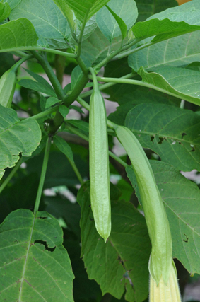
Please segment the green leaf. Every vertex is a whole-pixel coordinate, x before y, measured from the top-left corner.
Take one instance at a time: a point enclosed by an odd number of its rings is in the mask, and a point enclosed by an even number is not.
[[[146,69],[150,69],[153,67],[157,67],[165,65],[176,66],[184,66],[193,62],[200,62],[200,51],[198,46],[200,39],[200,31],[196,31],[189,34],[186,34],[179,37],[175,37],[170,39],[166,41],[160,42],[129,55],[128,59],[129,65],[132,68],[137,72],[142,65]]]
[[[11,9],[9,5],[7,4],[9,3],[4,3],[4,5],[1,1],[0,3],[0,22],[3,22],[9,15],[11,11]]]
[[[66,197],[59,195],[54,197],[50,196],[45,196],[44,201],[46,206],[45,211],[52,215],[58,219],[63,218],[66,223],[68,228],[76,234],[77,238],[81,239],[80,238],[80,225],[81,211],[80,206],[76,203],[74,203],[70,202]]]
[[[50,84],[41,76],[31,71],[26,69],[27,72],[33,77],[35,81],[34,81],[30,79],[23,79],[18,82],[20,86],[31,89],[38,92],[38,91],[54,97],[56,97],[56,92],[55,94],[54,90]]]
[[[129,296],[129,301],[142,301],[147,297],[148,291],[148,261],[150,254],[150,243],[144,218],[134,207],[132,204],[122,201],[118,202],[116,201],[112,203],[112,229],[111,234],[106,243],[104,241],[98,234],[95,228],[92,213],[90,206],[89,193],[89,183],[85,183],[78,192],[77,200],[81,206],[82,256],[90,279],[95,279],[100,285],[103,295],[108,292],[119,300],[124,292],[125,287],[127,287],[127,291],[126,295]]]
[[[64,139],[58,136],[55,136],[54,138],[54,142],[57,147],[61,152],[65,154],[67,158],[71,161],[73,161],[73,153],[70,146],[69,145]]]
[[[10,19],[13,20],[24,17],[28,19],[32,23],[39,38],[38,44],[44,46],[51,46],[61,48],[67,48],[69,45],[65,42],[71,37],[71,31],[68,22],[55,3],[51,0],[42,1],[38,0],[31,1],[29,0],[22,0],[12,11],[10,15]]]
[[[38,37],[37,36],[34,28],[31,22],[28,20],[24,18],[19,18],[19,19],[15,21],[11,21],[7,23],[0,25],[0,52],[7,51],[11,50],[16,50],[22,47],[31,46],[36,46]]]
[[[130,65],[134,70],[138,70],[142,66],[147,69],[156,66],[164,65],[166,64],[174,66],[182,66],[200,60],[200,53],[198,45],[200,38],[200,31],[196,31],[189,34],[185,34],[179,37],[172,38],[162,42],[156,43],[156,44],[143,49],[142,50],[130,55],[129,58]],[[183,21],[191,25],[200,25],[199,15],[200,13],[200,8],[199,1],[194,0],[178,7],[168,9],[152,16],[144,24],[154,20],[157,17],[161,22],[165,21],[163,19],[167,18],[174,22],[178,22]]]
[[[0,79],[0,104],[5,107],[9,108],[11,107],[11,103],[13,99],[13,95],[15,90],[16,82],[16,72],[11,69],[10,69],[6,71]]]
[[[17,210],[9,215],[0,227],[0,239],[1,255],[0,259],[1,267],[1,283],[0,288],[1,294],[1,300],[7,301],[11,298],[17,301],[31,301],[38,302],[42,300],[49,302],[53,300],[62,301],[73,301],[72,292],[73,273],[72,273],[70,261],[68,254],[62,245],[63,237],[62,231],[57,221],[52,216],[45,212],[39,212],[36,218],[30,210]]]
[[[167,18],[162,20],[156,19],[155,20],[154,18],[144,22],[139,22],[135,24],[132,28],[132,30],[136,38],[140,38],[144,39],[150,37],[155,36],[151,42],[156,43],[177,36],[182,35],[186,33],[192,32],[200,29],[200,25],[191,25],[182,21],[181,22],[177,22],[171,21]]]
[[[83,73],[80,67],[81,66],[76,66],[73,70],[71,74],[71,89],[72,91],[78,82],[79,82],[83,75]]]
[[[65,0],[53,0],[56,5],[58,6],[65,17],[68,21],[72,31],[73,31],[73,30],[75,26],[73,18],[73,13],[72,11],[67,4]]]
[[[161,12],[170,7],[178,6],[176,0],[172,0],[158,1],[155,2],[154,0],[137,0],[137,5],[139,13],[138,21],[144,21],[149,17],[156,13]]]
[[[175,67],[164,66],[162,67],[153,68],[154,72],[148,73],[141,67],[138,72],[141,76],[143,82],[148,84],[148,87],[161,91],[164,93],[170,94],[178,98],[183,99],[195,104],[200,105],[200,73],[197,71]]]
[[[199,134],[200,120],[200,116],[190,110],[186,110],[162,104],[142,104],[134,107],[128,114],[125,121],[125,125],[134,133],[144,148],[149,148],[158,154],[161,158],[161,160],[170,164],[177,168],[178,170],[189,171],[196,169],[200,171],[200,139]]]
[[[58,99],[54,97],[51,97],[46,100],[45,109],[47,109],[56,104],[60,102],[59,101]]]
[[[59,151],[51,151],[49,157],[48,166],[46,175],[45,179],[44,188],[45,189],[53,187],[65,185],[66,186],[73,186],[81,184],[72,168],[70,163],[64,154]],[[35,173],[40,177],[41,172],[41,168],[44,156],[42,153],[30,159],[29,158],[27,165],[27,169],[28,173]],[[75,153],[73,157],[79,172],[83,178],[87,178],[89,171],[88,166],[88,162],[81,157],[82,156]],[[79,148],[80,150],[80,145]]]
[[[97,23],[99,27],[102,32],[107,38],[110,42],[115,37],[123,35],[123,39],[127,34],[127,29],[130,29],[134,24],[138,15],[136,4],[134,0],[112,0],[110,1],[109,1],[106,7],[103,7],[97,12],[96,17]]]
[[[151,161],[151,164],[159,190],[165,206],[165,208],[170,225],[173,244],[173,257],[181,261],[185,268],[191,273],[200,273],[200,259],[199,255],[200,243],[200,231],[199,233],[200,225],[199,217],[200,205],[200,200],[199,189],[195,184],[184,177],[170,165],[162,162]],[[137,185],[134,179],[133,170],[130,166],[126,170],[133,186]]]
[[[89,67],[94,63],[98,63],[104,59],[113,51],[120,49],[122,45],[122,41],[120,37],[117,37],[112,40],[112,45],[108,40],[102,33],[99,28],[96,28],[94,32],[89,36],[87,40],[83,41],[81,51],[81,57],[85,64]]]
[[[30,156],[35,149],[36,149],[40,142],[41,138],[41,133],[40,128],[38,124],[35,120],[30,118],[23,121],[20,121],[18,117],[16,112],[12,109],[6,108],[0,105],[0,179],[4,173],[4,169],[8,167],[11,168],[16,164],[19,159],[19,155],[20,153],[26,156]]]
[[[67,5],[69,5],[74,12],[77,18],[82,22],[91,18],[100,8],[106,4],[109,0],[84,0],[86,1],[79,0],[73,1],[75,0],[66,0]]]
[[[60,105],[59,107],[59,111],[64,118],[68,115],[69,111],[69,107],[68,109],[65,105]]]
[[[11,8],[11,10],[15,8],[20,2],[22,0],[5,0],[4,2],[8,3]]]

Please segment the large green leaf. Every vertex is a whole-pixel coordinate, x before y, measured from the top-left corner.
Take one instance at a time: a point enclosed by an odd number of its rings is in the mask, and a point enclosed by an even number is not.
[[[41,138],[41,133],[40,128],[37,122],[33,119],[27,119],[21,122],[18,117],[16,112],[12,109],[6,108],[0,105],[0,179],[4,173],[4,169],[8,167],[10,168],[14,166],[17,162],[19,158],[20,153],[25,156],[30,156],[35,149],[36,149],[40,142]]]
[[[122,45],[122,41],[121,37],[117,37],[112,40],[112,45],[108,40],[102,33],[99,28],[96,28],[94,32],[88,37],[88,39],[83,42],[81,46],[81,57],[84,62],[88,67],[92,65],[95,61],[95,63],[99,62],[109,56],[111,52],[120,49]]]
[[[25,18],[19,18],[18,20],[9,22],[4,24],[0,25],[0,52],[7,51],[11,48],[12,50],[28,46],[36,46],[38,37],[37,36],[34,28],[31,22]]]
[[[111,42],[114,37],[120,36],[123,29],[127,32],[127,28],[129,30],[134,24],[138,15],[138,11],[134,0],[112,0],[107,4],[108,8],[107,7],[103,7],[97,12],[96,17],[97,23],[100,29],[105,36],[106,36]],[[115,19],[111,12],[109,11],[109,7],[119,18],[119,20]],[[122,29],[120,27],[121,25]]]
[[[200,51],[198,46],[200,42],[200,31],[196,31],[191,33],[183,35],[179,37],[172,38],[166,41],[160,42],[139,51],[130,55],[128,59],[129,65],[132,68],[136,71],[138,71],[142,65],[146,69],[150,69],[156,67],[168,65],[173,66],[183,66],[189,64],[193,62],[200,62]]]
[[[78,0],[66,0],[67,5],[69,5],[74,12],[77,18],[81,21],[87,20],[91,18],[100,8],[106,4],[109,0],[84,0],[86,1]]]
[[[122,201],[116,201],[112,203],[112,229],[111,234],[106,243],[98,234],[95,228],[92,213],[90,206],[89,189],[89,183],[85,183],[81,188],[78,194],[77,200],[81,206],[82,254],[86,269],[90,279],[95,279],[100,285],[103,295],[109,293],[120,299],[124,291],[124,286],[127,291],[126,296],[129,301],[142,301],[147,297],[148,291],[148,261],[150,254],[150,243],[144,218],[134,207],[132,204]]]
[[[151,163],[157,184],[163,200],[170,225],[173,244],[173,257],[181,261],[187,270],[191,273],[200,273],[200,257],[199,253],[200,245],[200,222],[199,218],[200,208],[200,194],[199,189],[196,184],[188,180],[184,177],[176,170],[171,166],[162,162],[151,161]],[[137,185],[135,179],[133,169],[129,166],[127,170],[128,176],[134,186]]]
[[[181,35],[198,30],[200,29],[200,25],[191,25],[182,21],[180,22],[175,22],[170,20],[166,18],[162,20],[156,19],[158,18],[154,18],[147,21],[141,22],[136,23],[132,28],[132,30],[136,38],[140,38],[144,39],[150,37],[155,36],[152,41],[152,43],[156,43],[177,36]]]
[[[191,63],[200,60],[200,53],[198,45],[200,38],[200,31],[196,31],[189,34],[185,34],[178,37],[172,38],[162,42],[150,46],[130,55],[129,58],[129,64],[134,70],[138,70],[142,66],[147,69],[155,66],[166,65],[170,65],[179,66]],[[199,1],[193,0],[193,1],[181,6],[174,8],[167,9],[166,11],[155,14],[145,22],[143,24],[145,30],[145,24],[151,24],[151,22],[158,22],[153,18],[158,18],[162,24],[163,19],[167,18],[174,22],[178,22],[183,21],[191,25],[200,25],[199,15],[200,13],[200,8]],[[136,24],[136,29],[137,27],[142,29],[142,23],[140,27],[138,26],[141,24]],[[150,32],[152,29],[150,26]],[[156,29],[159,31],[159,27]],[[140,37],[140,33],[138,33]]]
[[[13,20],[23,17],[27,18],[33,25],[38,36],[40,40],[37,42],[41,45],[52,45],[56,44],[61,48],[65,48],[68,46],[66,42],[69,38],[71,34],[71,31],[68,23],[66,19],[57,6],[52,0],[46,0],[42,1],[38,0],[30,1],[32,0],[22,0],[12,11],[10,15],[10,19]]]
[[[200,171],[200,136],[199,138],[200,119],[199,115],[189,110],[185,110],[167,105],[159,104],[141,104],[134,107],[128,114],[125,121],[125,125],[134,133],[144,148],[150,148],[160,156],[162,161],[169,163],[180,170],[189,171],[196,169]]]
[[[10,299],[17,301],[31,301],[36,302],[47,301],[73,301],[72,292],[72,288],[73,274],[71,268],[70,260],[68,254],[62,245],[63,239],[62,231],[57,221],[52,216],[45,212],[39,212],[36,218],[30,210],[17,210],[8,216],[0,227],[0,263],[1,271],[0,297],[1,301],[10,301]]]
[[[197,71],[176,67],[163,66],[163,67],[152,68],[154,72],[147,73],[142,66],[138,72],[141,76],[145,87],[145,83],[147,83],[147,86],[156,90],[161,91],[164,93],[170,94],[178,98],[183,99],[195,104],[200,105],[200,73]]]
[[[2,4],[4,3],[0,2],[0,22],[4,21],[9,15],[11,11],[11,9],[9,5],[7,4],[9,3]]]

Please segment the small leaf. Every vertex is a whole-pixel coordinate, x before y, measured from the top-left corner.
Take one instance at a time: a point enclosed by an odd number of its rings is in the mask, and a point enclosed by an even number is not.
[[[23,79],[19,81],[19,85],[24,87],[27,88],[32,89],[32,90],[41,92],[51,96],[56,97],[56,92],[55,94],[54,90],[50,84],[41,76],[31,71],[26,69],[26,70],[30,75],[31,76],[36,80],[34,81],[30,79]]]
[[[122,38],[124,39],[127,35],[127,27],[123,20],[107,5],[106,6],[106,7],[115,19],[116,20],[118,24],[122,34]]]
[[[73,302],[72,294],[73,276],[70,260],[67,252],[62,245],[63,239],[62,229],[59,226],[58,221],[49,214],[45,212],[39,212],[36,218],[30,210],[18,210],[8,215],[4,222],[0,227],[0,266],[1,268],[0,277],[2,281],[0,285],[0,299],[3,301],[9,301],[12,293],[12,298],[16,301],[27,301],[31,302],[42,301],[51,302],[52,300],[57,301],[62,301]]]
[[[84,0],[86,1],[79,0],[73,1],[75,0],[66,0],[67,5],[69,5],[74,12],[77,18],[82,22],[91,18],[100,8],[106,4],[109,0]]]
[[[0,3],[0,22],[3,22],[9,15],[11,11],[11,9],[9,5],[7,4],[9,3],[4,3],[4,5],[1,1]]]
[[[5,107],[9,108],[11,107],[11,103],[13,99],[13,95],[15,90],[16,82],[16,72],[11,69],[9,70],[7,70],[0,79],[0,104]]]
[[[64,118],[68,115],[69,111],[69,107],[68,109],[65,105],[60,105],[59,107],[59,111]]]
[[[76,66],[73,70],[71,74],[71,90],[75,89],[74,88],[78,83],[82,77],[83,73],[80,67],[81,66]]]
[[[54,138],[54,142],[55,144],[61,152],[65,154],[67,158],[71,161],[75,161],[73,159],[73,153],[69,144],[62,138],[58,136],[55,136]]]
[[[31,22],[25,18],[20,18],[15,21],[11,21],[7,23],[0,25],[0,52],[11,49],[19,49],[23,47],[34,46],[36,46],[38,37],[37,36],[34,28]],[[8,40],[8,36],[9,34],[9,38]]]
[[[51,97],[46,100],[45,109],[47,109],[52,106],[60,102],[59,101],[58,99],[54,97]]]

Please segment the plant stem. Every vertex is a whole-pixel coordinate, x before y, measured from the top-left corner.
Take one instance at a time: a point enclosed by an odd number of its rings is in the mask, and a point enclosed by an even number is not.
[[[117,59],[121,59],[121,58],[129,56],[131,54],[141,50],[154,44],[155,43],[149,43],[147,44],[146,44],[136,48],[128,50],[127,52],[123,52],[123,53],[117,55],[116,58]]]
[[[27,55],[23,57],[12,66],[11,68],[15,73],[16,71],[20,66],[20,65],[26,61],[26,60],[30,59],[33,55]]]
[[[34,56],[38,61],[43,68],[47,75],[49,79],[52,84],[58,98],[59,99],[63,101],[64,99],[64,92],[52,68],[46,58],[42,56],[38,53],[36,51],[32,51],[32,52]]]
[[[42,169],[41,173],[39,186],[38,188],[36,200],[35,203],[34,214],[35,216],[39,208],[40,204],[41,197],[46,173],[48,160],[49,156],[49,152],[52,138],[50,137],[48,137],[46,144],[45,150],[44,161],[43,159]]]
[[[105,84],[99,85],[99,90],[103,90],[116,84],[117,83],[110,82]],[[93,90],[92,88],[91,90],[90,90],[86,92],[81,93],[80,96],[82,98],[84,98],[92,94]],[[121,79],[127,79],[132,77],[135,75],[132,73],[121,77]],[[91,78],[91,76],[88,77]]]
[[[76,58],[76,55],[71,53],[64,52],[57,50],[49,48],[41,47],[30,46],[26,46],[24,47],[17,47],[6,49],[7,52],[25,51],[37,51],[50,52],[56,54],[58,54],[64,56],[68,58]],[[5,52],[5,50],[0,50],[0,52]]]
[[[22,163],[23,162],[23,158],[21,157],[15,166],[12,170],[11,172],[5,180],[0,187],[0,193],[2,192],[12,178]]]
[[[117,84],[121,83],[124,84],[131,84],[139,86],[147,87],[161,92],[164,93],[166,93],[170,95],[174,96],[178,98],[182,98],[182,97],[177,95],[177,94],[167,91],[166,90],[153,85],[146,82],[130,79],[115,78],[111,78],[101,77],[97,76],[97,80],[104,82],[111,82]]]
[[[33,119],[37,120],[39,119],[47,116],[53,112],[55,112],[59,106],[60,104],[56,105],[53,105],[55,106],[48,108],[48,109],[33,116],[28,118],[29,119]]]
[[[113,58],[121,52],[129,48],[134,45],[140,41],[140,39],[134,39],[136,40],[132,41],[132,43],[127,44],[121,47],[117,50],[112,53],[111,54],[111,55],[106,58],[100,62],[100,63],[95,66],[94,67],[95,70],[99,70],[102,66],[104,66]]]
[[[66,58],[58,54],[55,54],[54,63],[54,67],[56,71],[56,75],[61,86],[62,86],[64,72],[66,60]]]
[[[69,157],[68,159],[77,177],[81,184],[82,186],[83,184],[84,183],[81,175],[80,172],[79,172],[77,167],[74,161],[71,161]]]

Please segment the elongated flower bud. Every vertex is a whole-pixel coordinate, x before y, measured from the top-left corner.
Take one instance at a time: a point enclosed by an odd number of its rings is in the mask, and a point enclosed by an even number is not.
[[[105,240],[109,237],[111,229],[111,219],[110,196],[110,178],[109,163],[108,150],[107,127],[107,119],[104,100],[101,95],[99,90],[98,85],[95,74],[93,73],[94,90],[91,96],[90,101],[89,131],[89,145],[90,179],[90,197],[91,205],[95,222],[95,226],[98,232]]]
[[[5,107],[9,108],[11,107],[11,103],[12,101],[15,88],[16,80],[16,72],[11,69],[9,70],[7,70],[0,79],[0,104]]]
[[[172,242],[169,224],[161,197],[155,181],[152,169],[148,160],[139,142],[133,133],[127,127],[116,126],[115,130],[118,138],[127,152],[131,161],[136,177],[140,192],[143,209],[145,216],[149,234],[151,240],[152,246],[151,256],[149,262],[149,270],[152,277],[156,282],[157,286],[159,284],[161,277],[167,285],[169,279],[172,260]]]
[[[177,278],[175,269],[172,263],[169,279],[166,285],[161,276],[161,278],[159,283],[158,286],[152,277],[151,275],[150,278],[150,285],[149,302],[181,302],[179,287],[177,282]]]

